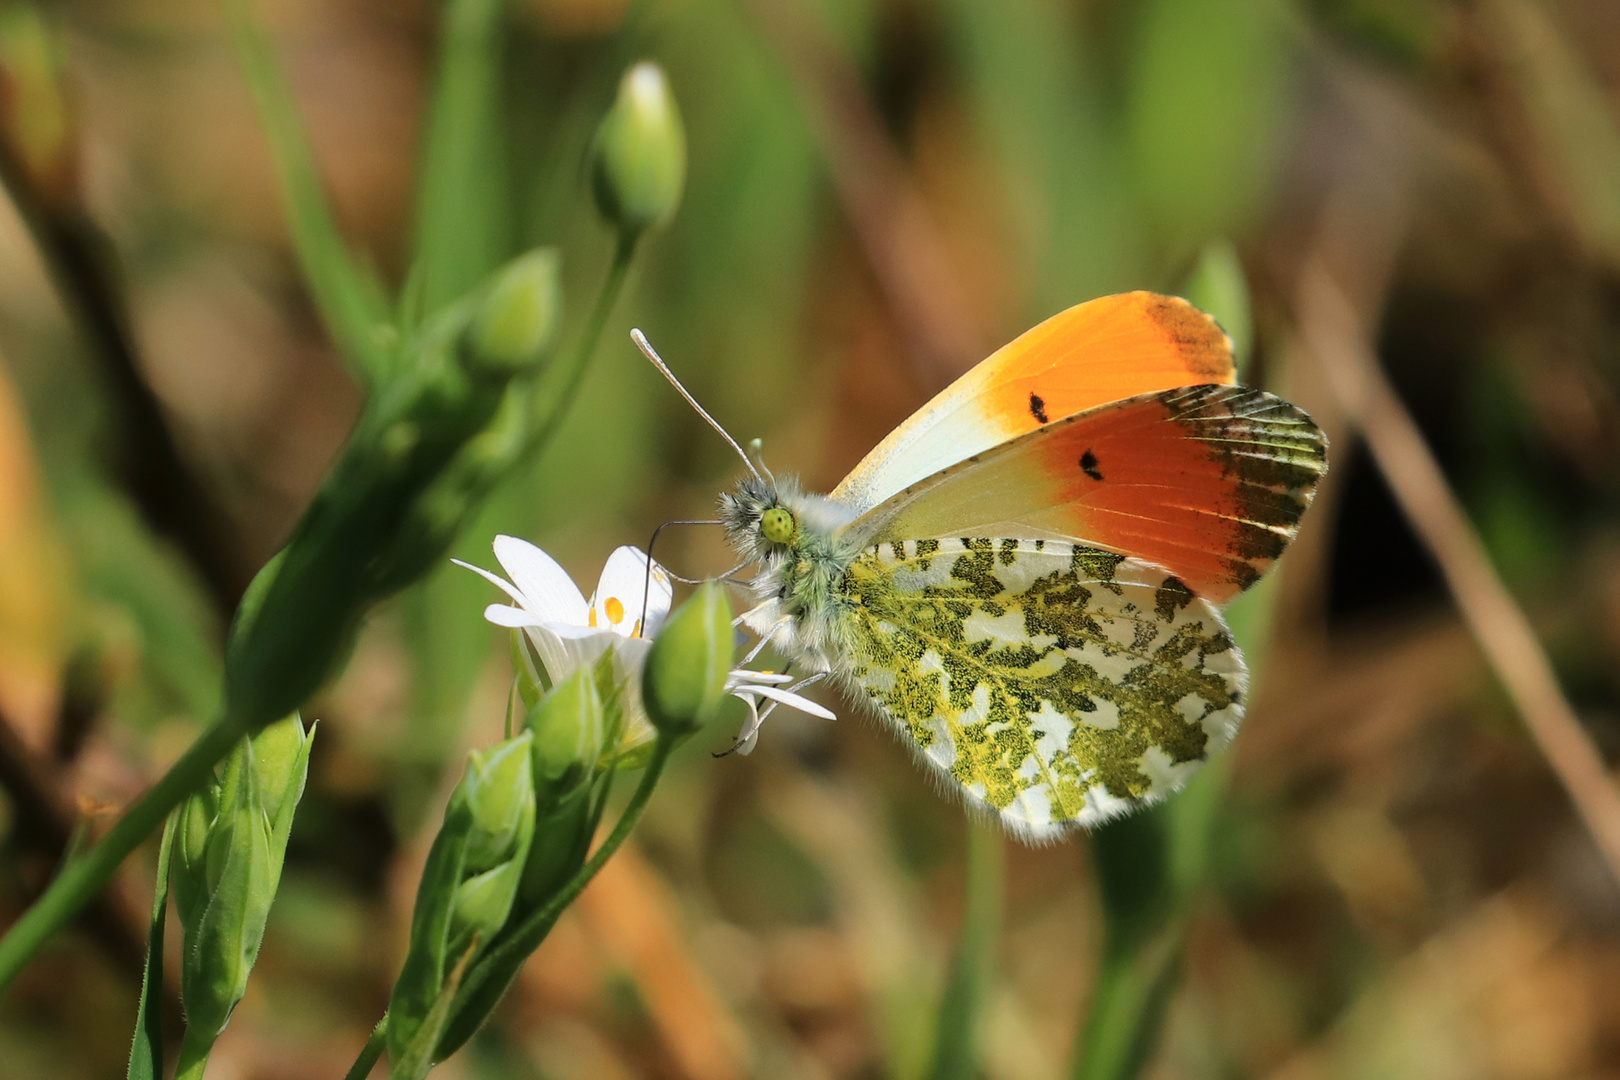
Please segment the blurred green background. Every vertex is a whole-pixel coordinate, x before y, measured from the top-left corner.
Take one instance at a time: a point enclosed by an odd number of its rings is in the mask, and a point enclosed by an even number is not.
[[[1302,338],[1298,286],[1304,267],[1329,264],[1375,330],[1380,357],[1556,663],[1566,693],[1612,764],[1620,738],[1620,5],[1589,0],[510,0],[497,18],[499,123],[467,132],[461,170],[423,177],[419,137],[439,62],[440,8],[423,0],[260,0],[345,236],[394,290],[406,282],[420,185],[443,183],[497,261],[542,242],[562,248],[567,341],[574,341],[613,253],[582,168],[591,132],[628,63],[651,56],[666,67],[688,129],[689,182],[677,217],[645,243],[573,414],[546,452],[496,493],[456,553],[486,567],[497,531],[534,539],[590,588],[607,553],[670,518],[706,516],[737,464],[628,344],[641,326],[697,397],[742,440],[763,436],[768,462],[825,491],[897,422],[990,349],[1063,306],[1126,288],[1190,293],[1221,312],[1246,354],[1246,377],[1308,408],[1334,438],[1333,471],[1277,581],[1239,627],[1262,666],[1188,919],[1179,979],[1144,1074],[1157,1078],[1620,1078],[1620,891],[1488,667]],[[323,330],[294,258],[271,156],[219,7],[213,0],[59,0],[0,6],[0,126],[7,172],[111,274],[137,356],[130,372],[109,371],[95,327],[55,288],[14,199],[0,210],[0,924],[40,891],[62,849],[95,832],[179,754],[215,705],[224,628],[241,587],[283,540],[358,413],[361,396]],[[927,1072],[966,891],[964,816],[877,726],[850,714],[833,725],[783,710],[751,756],[715,759],[742,718],[738,711],[683,749],[631,843],[556,928],[488,1029],[436,1075],[474,1079],[920,1077]],[[323,723],[259,967],[208,1075],[270,1080],[340,1076],[388,999],[426,846],[464,752],[499,738],[509,677],[504,639],[480,617],[489,586],[449,565],[373,614],[344,673],[304,714]],[[980,1062],[958,1075],[1037,1080],[1067,1076],[1103,953],[1103,901],[1085,837],[1041,849],[1007,846],[1005,904],[980,1018]],[[121,1076],[135,1009],[151,852],[129,862],[115,892],[0,1000],[0,1077]],[[660,540],[659,559],[693,578],[731,565],[718,535],[681,529]],[[154,423],[178,450],[167,474],[154,465]]]

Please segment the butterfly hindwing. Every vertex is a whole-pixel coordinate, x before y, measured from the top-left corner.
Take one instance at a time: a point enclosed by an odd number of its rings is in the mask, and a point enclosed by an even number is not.
[[[1221,384],[1179,388],[1114,402],[1050,424],[945,469],[899,493],[848,527],[869,543],[916,536],[989,535],[1036,538],[1075,538],[1167,568],[1202,598],[1221,603],[1254,582],[1281,553],[1292,537],[1326,467],[1326,439],[1301,410],[1264,391]]]
[[[859,514],[946,466],[1038,428],[1105,403],[1153,391],[1204,383],[1231,383],[1235,376],[1230,341],[1211,317],[1180,298],[1142,292],[1106,296],[1071,307],[1022,334],[956,380],[875,447],[830,494]]]
[[[892,541],[868,549],[852,561],[842,585],[850,679],[940,773],[968,797],[995,810],[1010,829],[1030,839],[1052,836],[1070,825],[1087,826],[1174,791],[1208,758],[1231,740],[1241,719],[1246,676],[1240,656],[1217,610],[1157,567],[1097,549],[1040,539],[966,538]]]

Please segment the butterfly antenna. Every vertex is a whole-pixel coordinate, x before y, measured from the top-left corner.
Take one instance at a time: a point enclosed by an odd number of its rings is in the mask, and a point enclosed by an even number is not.
[[[645,572],[641,618],[637,625],[639,634],[645,632],[646,618],[650,601],[650,589],[655,562],[653,552],[660,535],[665,528],[672,526],[717,526],[724,525],[723,521],[716,519],[683,520],[665,521],[652,532],[647,549],[647,563]],[[659,567],[670,578],[686,584],[702,584],[701,580],[688,578],[675,574],[666,567]]]
[[[632,340],[645,357],[657,368],[684,399],[726,442],[739,456],[756,479],[763,483],[768,482],[740,445],[696,400],[685,388],[653,348],[643,333],[638,329],[631,329]]]
[[[763,455],[763,443],[761,438],[755,437],[748,445],[748,455],[760,472],[761,470],[773,485],[775,481],[774,475],[765,463]]]

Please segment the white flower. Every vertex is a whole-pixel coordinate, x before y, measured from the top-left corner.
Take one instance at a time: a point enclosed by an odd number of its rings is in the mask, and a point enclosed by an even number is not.
[[[468,563],[454,560],[502,589],[517,605],[491,604],[484,610],[485,619],[499,626],[522,629],[536,651],[553,685],[611,651],[624,721],[623,750],[653,737],[641,700],[640,673],[652,640],[670,611],[673,591],[670,575],[636,546],[620,546],[609,557],[589,602],[561,566],[541,549],[519,538],[502,535],[494,538],[494,554],[510,581]]]
[[[820,676],[812,676],[788,688],[782,685],[793,681],[789,675],[741,668],[732,670],[725,685],[725,692],[737,697],[748,705],[749,719],[739,733],[731,750],[742,755],[748,755],[756,745],[763,721],[777,705],[781,704],[819,718],[833,720],[837,717],[828,709],[794,691],[819,680]],[[757,700],[762,697],[771,700],[762,713]]]
[[[508,595],[518,605],[490,604],[483,616],[496,625],[525,631],[553,685],[611,651],[624,722],[621,753],[655,737],[642,704],[640,674],[652,641],[671,609],[673,590],[670,574],[638,548],[624,545],[611,553],[589,602],[558,563],[538,547],[518,538],[502,535],[494,538],[494,554],[511,581],[458,559],[454,562],[481,575]],[[730,671],[724,690],[748,704],[749,717],[731,750],[746,755],[755,747],[762,722],[779,703],[826,720],[837,718],[830,710],[794,692],[822,678],[814,675],[795,684],[789,675],[740,668]],[[770,699],[761,712],[759,698]]]

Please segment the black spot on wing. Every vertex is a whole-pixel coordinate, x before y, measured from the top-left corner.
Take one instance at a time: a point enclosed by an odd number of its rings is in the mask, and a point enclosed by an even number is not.
[[[1178,578],[1172,576],[1166,578],[1156,590],[1156,614],[1160,620],[1167,623],[1173,622],[1176,612],[1188,606],[1194,597],[1192,591]]]
[[[1102,481],[1103,477],[1098,466],[1098,460],[1092,449],[1087,449],[1079,460],[1079,466],[1086,475],[1095,481]]]
[[[1044,424],[1049,423],[1049,418],[1045,410],[1044,400],[1032,391],[1029,398],[1029,408],[1032,415],[1039,423]]]

